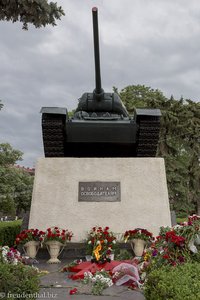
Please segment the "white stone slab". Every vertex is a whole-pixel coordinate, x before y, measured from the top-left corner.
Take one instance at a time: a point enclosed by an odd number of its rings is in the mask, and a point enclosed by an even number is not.
[[[81,241],[86,237],[86,233],[95,225],[102,226],[109,226],[113,232],[122,233],[126,230],[133,229],[137,227],[149,229],[157,236],[160,226],[171,226],[171,222],[164,161],[162,158],[42,158],[37,161],[29,225],[29,228],[38,228],[45,231],[48,227],[57,226],[63,228],[67,228],[73,231],[74,235],[73,241]],[[120,182],[121,188],[121,202],[78,202],[78,184],[83,181],[111,181]]]

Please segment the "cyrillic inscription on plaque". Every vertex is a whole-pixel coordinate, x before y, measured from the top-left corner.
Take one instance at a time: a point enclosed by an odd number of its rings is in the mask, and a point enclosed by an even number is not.
[[[120,182],[102,182],[99,181],[95,182],[79,182],[79,190],[78,201],[93,202],[117,202],[121,201],[120,184]]]

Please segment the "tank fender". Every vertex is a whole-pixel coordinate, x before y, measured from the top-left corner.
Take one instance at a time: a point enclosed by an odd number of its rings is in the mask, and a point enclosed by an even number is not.
[[[66,116],[66,119],[69,119],[67,108],[59,107],[42,107],[40,111],[40,113],[45,114],[53,114],[62,115]]]
[[[136,107],[135,112],[136,116],[140,117],[145,116],[160,117],[161,117],[161,113],[160,109],[148,109],[144,108],[138,109]]]

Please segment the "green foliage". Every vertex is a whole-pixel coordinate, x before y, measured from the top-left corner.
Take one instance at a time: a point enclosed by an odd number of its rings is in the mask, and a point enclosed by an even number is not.
[[[7,143],[3,143],[1,144],[0,145],[0,166],[7,166],[12,165],[17,161],[22,160],[22,155],[23,153],[21,151],[13,149],[11,145]]]
[[[22,152],[17,150],[13,149],[10,144],[0,144],[0,210],[3,214],[10,215],[14,215],[22,210],[26,211],[30,206],[32,193],[33,181],[34,178],[24,170],[17,168],[13,165],[19,160],[22,160]]]
[[[133,256],[128,250],[124,249],[120,249],[116,256],[116,260],[129,260],[133,259]]]
[[[147,282],[145,284],[144,291],[145,299],[148,300],[164,300],[162,299],[171,300],[195,300],[200,299],[200,263],[185,263],[184,265],[180,265],[175,267],[164,266],[151,272],[148,276]]]
[[[187,219],[186,217],[177,217],[176,220],[177,224],[182,223],[188,220]]]
[[[0,281],[1,293],[5,293],[6,297],[2,299],[13,299],[10,294],[14,294],[15,298],[20,298],[16,296],[18,294],[25,295],[30,299],[36,299],[36,297],[29,297],[30,294],[38,293],[39,291],[39,279],[37,273],[37,271],[33,268],[29,266],[26,266],[22,264],[13,265],[11,264],[1,264],[0,262]],[[24,297],[22,296],[21,295],[20,299]]]
[[[25,211],[30,209],[32,194],[33,183],[34,177],[29,174],[25,171],[16,169],[15,172],[16,172],[14,188],[14,200],[16,208],[17,213],[22,212],[20,211]]]
[[[7,195],[1,195],[0,198],[0,202],[1,212],[6,215],[10,215],[8,216],[13,217],[16,215],[16,209],[13,197],[9,194]]]
[[[0,246],[2,246],[6,245],[10,247],[12,247],[13,246],[17,235],[20,233],[22,221],[20,220],[16,220],[18,221],[0,222]]]
[[[200,169],[199,165],[200,145],[200,102],[194,102],[190,100],[181,98],[180,100],[165,97],[161,91],[142,85],[134,85],[123,88],[119,93],[121,98],[130,114],[134,113],[135,107],[150,108],[160,108],[162,113],[159,145],[157,155],[165,158],[168,187],[171,207],[178,214],[185,214],[187,215],[195,211],[200,215]],[[112,88],[118,93],[117,88]]]
[[[0,111],[2,109],[3,105],[1,102],[1,99],[0,101]]]
[[[10,21],[14,22],[19,21],[23,23],[23,29],[28,30],[28,23],[33,25],[37,28],[48,25],[49,24],[54,26],[56,25],[55,21],[59,19],[60,21],[61,16],[65,14],[62,8],[57,6],[57,3],[53,2],[48,3],[47,0],[10,0],[2,0],[0,3],[0,20],[6,21]]]
[[[162,104],[166,102],[167,98],[164,96],[162,92],[157,89],[155,90],[149,87],[147,87],[143,85],[132,85],[126,87],[121,90],[119,94],[129,113],[133,113],[136,107],[139,108],[150,107],[159,108]],[[115,86],[114,89],[116,89]]]

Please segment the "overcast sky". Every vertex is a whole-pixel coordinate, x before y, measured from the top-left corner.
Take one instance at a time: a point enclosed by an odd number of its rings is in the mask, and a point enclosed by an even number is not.
[[[78,99],[84,91],[91,92],[94,88],[94,69],[92,23],[91,8],[96,5],[99,10],[101,65],[102,84],[105,91],[110,92],[114,85],[120,89],[128,85],[141,84],[160,89],[167,97],[172,94],[178,99],[182,96],[199,102],[200,89],[200,0],[194,0],[64,0],[57,0],[58,5],[62,6],[66,15],[58,22],[56,27],[49,26],[42,29],[36,29],[30,25],[28,31],[23,31],[21,23],[0,22],[0,98],[5,105],[0,114],[0,143],[7,142],[24,153],[22,165],[29,167],[35,166],[37,158],[44,157],[41,133],[41,117],[39,113],[41,106],[58,106],[65,107],[69,110],[76,108]]]

